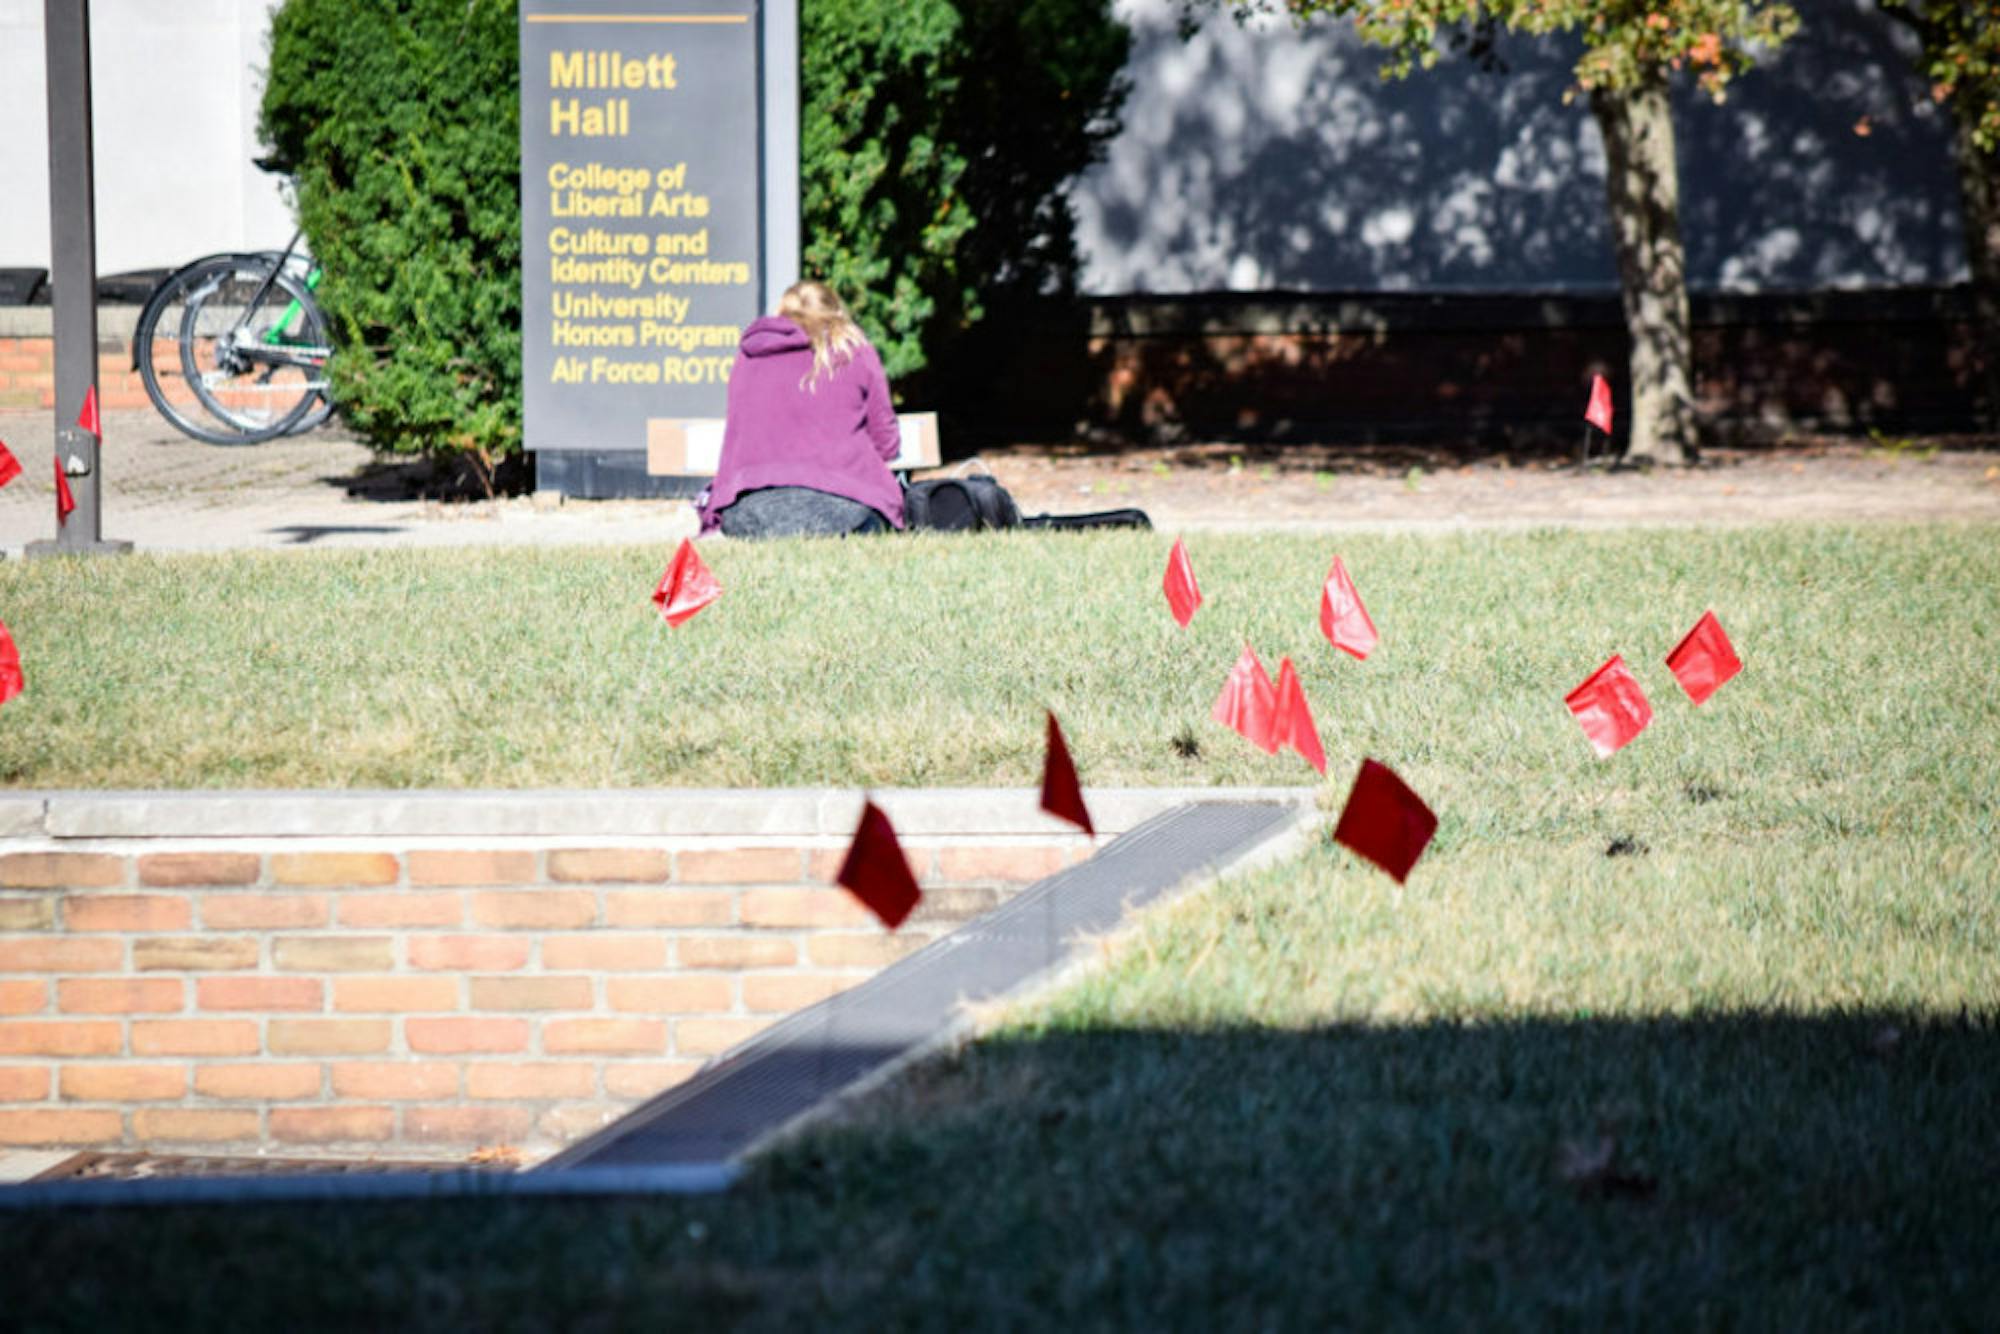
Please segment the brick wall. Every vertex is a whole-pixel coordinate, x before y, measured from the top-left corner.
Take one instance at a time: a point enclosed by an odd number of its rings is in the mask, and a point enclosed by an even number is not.
[[[452,1156],[500,1144],[543,1153],[598,1127],[789,1012],[847,987],[1091,849],[1052,825],[1041,835],[905,838],[927,901],[916,917],[891,936],[830,881],[846,838],[712,835],[648,840],[0,839],[0,1145]]]
[[[47,307],[0,308],[0,410],[53,409],[53,342]],[[138,314],[138,307],[100,306],[99,315],[98,369],[100,404],[106,410],[147,408],[150,404],[142,382],[132,363],[132,333]]]

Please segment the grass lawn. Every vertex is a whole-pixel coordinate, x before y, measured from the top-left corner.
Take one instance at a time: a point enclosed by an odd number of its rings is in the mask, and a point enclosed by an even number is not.
[[[1309,774],[1296,759],[1266,760],[1205,719],[1242,636],[1305,667],[1339,795],[1364,752],[1392,764],[1442,815],[1438,841],[1402,889],[1328,844],[1149,916],[1107,950],[1105,966],[756,1165],[738,1191],[708,1200],[0,1214],[0,1309],[26,1328],[320,1322],[357,1327],[1234,1328],[1414,1325],[1992,1328],[2000,1314],[2000,563],[1994,529],[1792,529],[1343,539],[1338,543],[1385,638],[1366,665],[1332,658],[1312,623],[1327,540],[1205,537],[1193,549],[1209,604],[1182,637],[1156,595],[1167,535],[714,550],[728,596],[659,649],[663,679],[621,761],[621,782],[1031,782],[1039,756],[1038,708],[1055,704],[1089,782],[1290,781]],[[0,712],[0,751],[13,783],[595,782],[616,700],[649,652],[641,599],[666,552],[133,563],[0,569],[0,612],[21,638],[34,694]],[[1595,761],[1560,697],[1613,650],[1624,653],[1655,702],[1654,726],[1614,759]],[[1709,604],[1735,638],[1747,670],[1700,710],[1680,696],[1658,659]],[[117,735],[182,693],[161,724],[186,749],[216,710],[214,748],[199,765],[148,739],[122,760]],[[370,628],[365,607],[405,607],[394,628]],[[251,752],[240,774],[218,759],[231,739]],[[99,682],[54,691],[102,655]],[[366,725],[316,710],[343,701]]]

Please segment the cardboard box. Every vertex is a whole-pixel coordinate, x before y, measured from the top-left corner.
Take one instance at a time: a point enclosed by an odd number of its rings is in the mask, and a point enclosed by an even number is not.
[[[648,420],[647,445],[647,471],[653,476],[711,476],[719,467],[724,425],[723,418],[657,418]],[[941,452],[937,413],[897,414],[902,436],[902,450],[889,466],[899,471],[938,466]]]

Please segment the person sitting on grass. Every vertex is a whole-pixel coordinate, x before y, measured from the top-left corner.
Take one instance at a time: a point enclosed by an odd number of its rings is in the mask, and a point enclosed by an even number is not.
[[[701,532],[748,538],[876,532],[905,526],[901,486],[887,464],[900,452],[900,433],[881,360],[838,297],[824,282],[802,281],[785,290],[776,315],[757,318],[744,331],[728,384],[727,415],[718,469],[701,510]]]

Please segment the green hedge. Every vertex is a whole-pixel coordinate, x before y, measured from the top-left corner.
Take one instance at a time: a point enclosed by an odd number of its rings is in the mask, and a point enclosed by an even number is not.
[[[517,33],[516,6],[499,0],[290,0],[274,15],[262,134],[295,174],[300,220],[325,273],[318,293],[331,320],[337,349],[330,371],[345,419],[377,447],[400,452],[464,452],[490,466],[521,447],[521,337]]]
[[[335,331],[334,383],[344,417],[371,443],[396,452],[467,453],[489,469],[521,446],[517,9],[497,0],[287,0],[274,17],[261,131],[295,176],[300,219],[326,274],[319,292]],[[1130,36],[1104,0],[803,0],[801,7],[803,266],[849,295],[893,376],[915,374],[947,350],[996,298],[1067,289],[1075,268],[1064,184],[1088,163],[1114,128]]]

